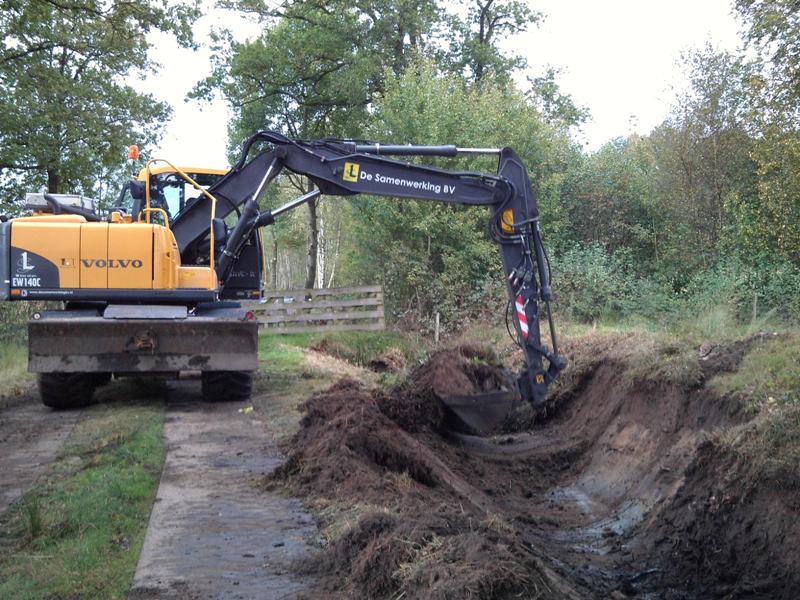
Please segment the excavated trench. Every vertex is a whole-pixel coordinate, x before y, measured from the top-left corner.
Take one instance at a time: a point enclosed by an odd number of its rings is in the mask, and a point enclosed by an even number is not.
[[[795,598],[800,585],[800,560],[795,547],[799,532],[797,493],[778,489],[744,488],[736,475],[746,467],[718,442],[719,433],[745,420],[736,403],[712,393],[702,382],[717,371],[734,369],[746,350],[742,345],[720,348],[702,367],[702,376],[688,384],[655,383],[635,375],[626,356],[617,350],[621,340],[598,337],[572,349],[573,367],[555,397],[547,419],[534,419],[523,413],[505,423],[506,432],[486,438],[454,433],[444,426],[447,416],[433,398],[438,394],[475,392],[496,387],[507,379],[493,355],[469,346],[439,353],[412,373],[405,385],[389,393],[371,391],[347,379],[307,401],[301,428],[287,449],[288,460],[271,478],[270,485],[285,485],[321,506],[359,507],[359,517],[311,562],[297,567],[318,574],[331,597],[408,598],[647,598],[672,600],[710,598]]]

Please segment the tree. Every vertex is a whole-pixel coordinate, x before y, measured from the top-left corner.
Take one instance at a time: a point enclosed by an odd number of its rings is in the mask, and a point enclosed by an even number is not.
[[[800,108],[797,103],[800,98],[800,7],[796,0],[737,0],[735,5],[736,11],[748,27],[745,33],[745,41],[754,45],[761,53],[772,67],[769,74],[769,90],[773,109],[779,107],[796,122],[800,117]]]
[[[556,80],[557,70],[551,67],[546,69],[545,73],[536,77],[528,77],[530,87],[527,93],[528,98],[532,101],[542,114],[545,119],[552,125],[569,127],[579,125],[585,122],[589,115],[588,110],[575,104],[574,99],[562,91]]]
[[[450,60],[456,72],[463,73],[472,81],[478,82],[488,75],[507,80],[514,70],[524,67],[526,61],[518,55],[508,55],[499,48],[498,43],[509,36],[526,32],[532,26],[537,26],[544,18],[543,13],[532,10],[527,2],[518,0],[460,0],[459,4],[466,9],[466,16],[462,18],[454,17],[450,19]]]
[[[800,7],[795,0],[736,0],[736,10],[748,27],[745,33],[745,40],[757,48],[765,62],[758,83],[758,103],[754,107],[754,119],[758,134],[753,150],[753,157],[758,167],[758,195],[750,202],[740,202],[735,205],[737,221],[744,240],[759,258],[776,255],[793,263],[796,267],[800,266],[800,203],[797,198],[800,191]]]
[[[466,207],[435,202],[360,197],[352,200],[355,214],[350,250],[346,261],[347,275],[356,282],[381,282],[387,291],[387,307],[396,316],[409,311],[423,317],[439,310],[446,320],[463,319],[482,311],[490,315],[502,314],[502,299],[497,306],[494,300],[505,297],[497,249],[487,234],[488,213],[486,208]],[[434,61],[419,56],[401,75],[388,77],[385,91],[375,103],[369,135],[372,139],[415,142],[421,144],[453,143],[458,146],[512,146],[528,165],[534,189],[539,192],[562,166],[557,160],[568,141],[563,132],[547,125],[535,107],[512,85],[491,84],[488,80],[479,86],[470,86],[458,75],[442,73]],[[497,168],[496,156],[434,161],[440,166],[453,169],[492,172]],[[546,235],[550,232],[548,220],[543,226]]]
[[[375,94],[382,89],[387,70],[403,71],[410,49],[421,47],[438,13],[435,3],[428,0],[412,0],[356,2],[288,2],[278,8],[250,0],[227,2],[227,6],[255,12],[268,27],[257,40],[236,44],[228,37],[220,37],[219,58],[212,76],[200,84],[194,92],[195,97],[207,96],[216,89],[221,90],[233,109],[234,116],[230,125],[231,139],[237,141],[260,129],[275,129],[296,137],[317,138],[333,136],[357,137],[363,134],[370,104]],[[317,265],[321,249],[319,238],[318,202],[313,200],[308,203],[309,218],[306,287],[313,287],[318,282]],[[307,191],[307,182],[295,181],[299,191]]]
[[[684,281],[698,269],[710,267],[726,249],[733,250],[737,245],[731,206],[738,202],[751,203],[757,201],[756,186],[756,166],[752,159],[753,139],[750,129],[753,100],[751,83],[755,73],[754,66],[743,59],[708,47],[691,53],[685,59],[689,89],[680,95],[670,118],[651,133],[650,138],[656,160],[655,192],[669,225],[662,256],[667,261],[662,265],[680,281]]]
[[[562,200],[571,232],[571,246],[577,242],[584,247],[588,244],[598,244],[610,253],[630,254],[639,268],[644,271],[650,270],[659,257],[660,234],[668,224],[654,201],[653,186],[655,165],[648,141],[635,136],[610,141],[599,150],[576,163],[569,173],[562,189]]]
[[[0,15],[0,31],[3,41],[0,53],[0,184],[13,190],[45,184],[51,193],[68,190],[90,192],[97,176],[118,166],[124,159],[124,144],[129,141],[146,143],[154,139],[153,128],[166,119],[169,113],[168,107],[122,81],[126,78],[156,67],[148,56],[147,34],[153,31],[171,32],[182,46],[192,44],[191,24],[198,14],[195,4],[178,3],[166,8],[152,1],[102,2],[98,0],[75,0],[67,3],[54,0],[3,0]]]

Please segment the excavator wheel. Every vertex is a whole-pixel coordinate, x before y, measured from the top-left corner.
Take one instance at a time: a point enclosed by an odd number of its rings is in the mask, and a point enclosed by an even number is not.
[[[110,383],[112,379],[112,373],[106,372],[101,372],[99,373],[93,373],[93,382],[96,387],[101,387]]]
[[[57,410],[64,410],[82,407],[91,403],[95,387],[95,374],[91,373],[39,373],[38,378],[38,384],[41,400],[44,405]]]
[[[203,399],[208,402],[237,401],[248,400],[251,396],[253,384],[253,373],[248,371],[203,371],[201,381]]]

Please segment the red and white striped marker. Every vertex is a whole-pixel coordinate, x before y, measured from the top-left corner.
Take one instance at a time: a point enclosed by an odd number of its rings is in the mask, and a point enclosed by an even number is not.
[[[523,339],[527,339],[528,335],[528,323],[524,308],[523,298],[520,294],[516,298],[515,305],[520,328],[521,334]]]

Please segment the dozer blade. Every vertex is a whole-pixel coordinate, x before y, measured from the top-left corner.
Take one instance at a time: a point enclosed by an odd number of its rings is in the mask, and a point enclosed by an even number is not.
[[[446,408],[450,416],[455,418],[456,425],[465,426],[469,430],[478,434],[487,435],[494,432],[498,426],[502,424],[505,419],[521,402],[519,395],[511,391],[498,391],[474,395],[440,397],[441,402]]]

